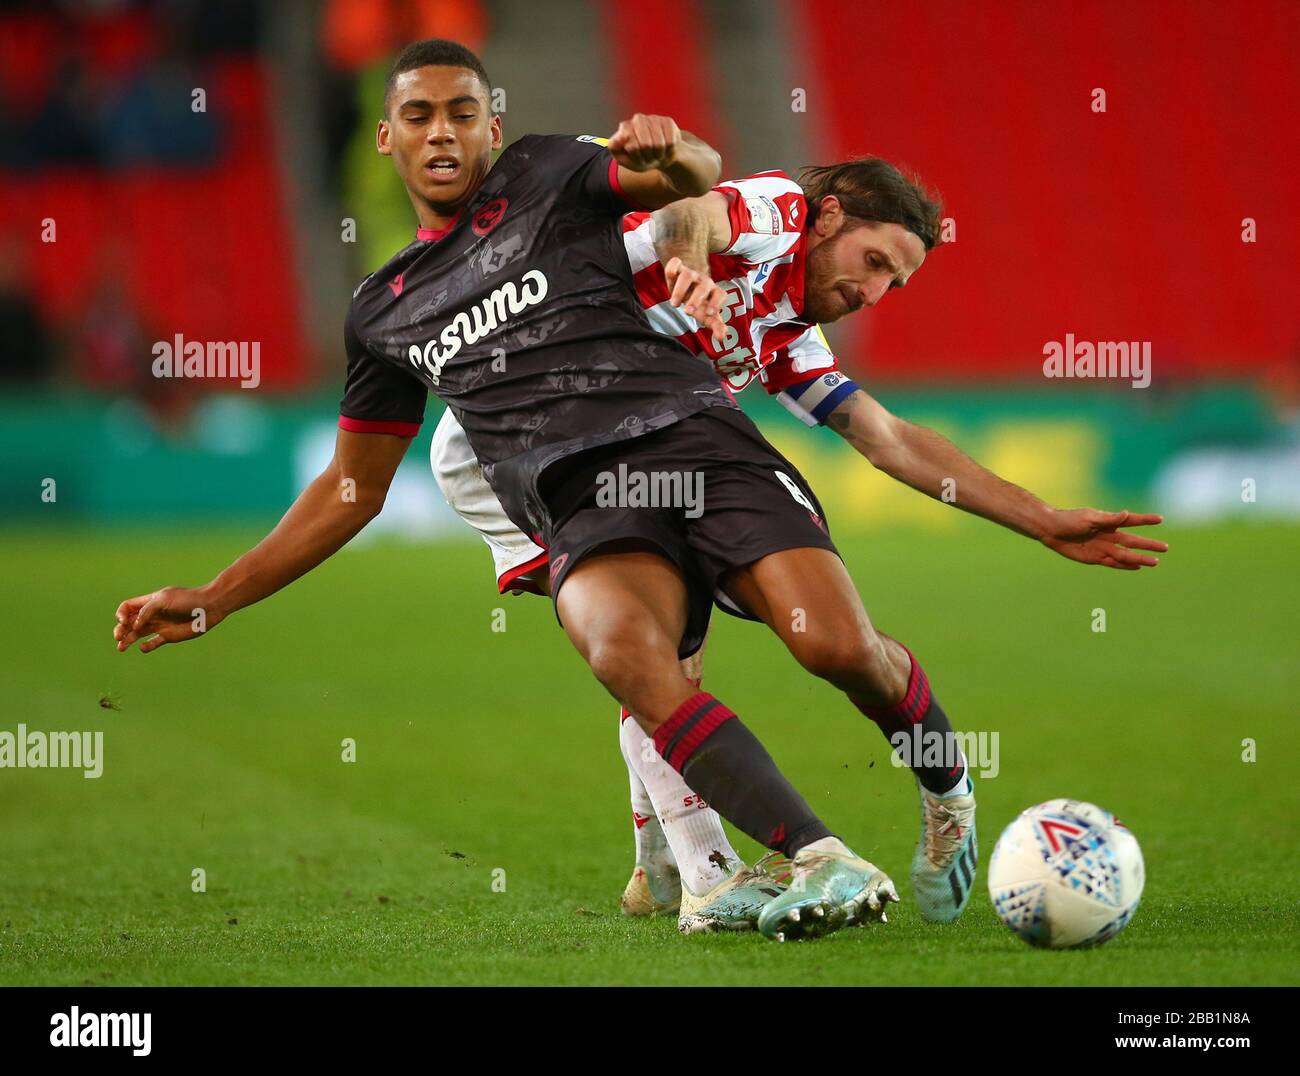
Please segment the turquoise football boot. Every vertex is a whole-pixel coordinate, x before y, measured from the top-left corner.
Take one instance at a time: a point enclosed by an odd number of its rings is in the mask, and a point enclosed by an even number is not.
[[[741,864],[733,874],[699,897],[694,896],[686,886],[682,887],[678,930],[684,934],[710,933],[753,930],[763,909],[786,890],[783,878],[789,874],[781,868],[789,861],[772,852],[758,861],[752,868]]]
[[[886,904],[899,900],[894,884],[883,871],[857,856],[838,839],[832,837],[822,839],[800,850],[795,857],[789,888],[763,908],[758,919],[758,928],[765,937],[778,941],[815,937],[851,924],[872,920],[886,922]]]
[[[920,796],[921,830],[912,864],[911,875],[915,901],[922,917],[930,922],[952,922],[961,915],[973,891],[977,868],[976,807],[972,780],[968,773],[963,777],[964,793],[940,797],[926,790],[917,782]]]

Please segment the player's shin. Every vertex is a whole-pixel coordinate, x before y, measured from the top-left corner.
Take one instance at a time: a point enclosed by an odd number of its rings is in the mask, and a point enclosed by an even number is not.
[[[789,887],[769,890],[756,908],[755,926],[765,936],[779,941],[822,934],[856,922],[886,918],[886,905],[899,899],[893,883],[884,872],[857,855],[829,830],[788,782],[760,743],[727,707],[703,691],[690,697],[655,731],[654,742],[663,758],[679,771],[690,786],[708,798],[726,818],[756,840],[793,858]]]
[[[910,875],[918,908],[926,920],[949,923],[961,915],[973,892],[978,859],[975,795],[965,759],[948,718],[932,694],[926,674],[910,651],[895,640],[885,639],[888,646],[895,647],[911,664],[904,698],[888,708],[856,704],[879,725],[916,777],[920,795],[921,827]]]
[[[966,761],[947,715],[933,695],[926,674],[910,651],[896,640],[883,636],[887,646],[896,647],[911,665],[904,696],[897,702],[888,706],[869,705],[850,696],[859,710],[874,721],[910,768],[923,788],[933,794],[941,796],[965,788]]]
[[[802,847],[832,834],[783,775],[759,741],[725,705],[708,693],[699,692],[682,703],[654,733],[654,744],[662,758],[720,814],[759,843],[793,857]]]

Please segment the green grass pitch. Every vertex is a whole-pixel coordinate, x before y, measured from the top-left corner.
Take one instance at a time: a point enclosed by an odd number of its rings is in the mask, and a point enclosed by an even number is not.
[[[743,716],[829,824],[896,879],[904,902],[888,923],[785,947],[751,936],[680,938],[673,920],[622,919],[617,900],[632,865],[630,815],[616,737],[616,710],[565,642],[545,601],[495,595],[486,551],[474,543],[418,547],[380,541],[342,554],[291,589],[219,626],[208,638],[146,655],[114,653],[110,633],[116,601],[159,585],[202,582],[261,532],[10,532],[3,535],[5,706],[0,728],[104,729],[105,770],[97,781],[68,770],[0,769],[0,982],[11,984],[1299,984],[1296,819],[1300,813],[1295,528],[1262,525],[1166,530],[1173,547],[1158,569],[1136,575],[1081,568],[982,522],[964,519],[946,531],[888,531],[844,538],[840,544],[877,624],[914,647],[958,728],[999,732],[1000,774],[979,784],[980,886],[964,919],[951,927],[922,923],[909,900],[908,867],[917,829],[914,786],[890,761],[884,738],[833,691],[800,672],[762,628],[717,615],[704,683]],[[1019,943],[993,917],[983,872],[999,831],[1023,807],[1057,795],[1089,799],[1117,812],[1141,840],[1150,876],[1141,910],[1120,938],[1093,952],[1042,952]],[[341,761],[343,738],[356,739],[357,762]],[[207,892],[191,892],[193,869],[206,871]],[[1095,608],[1106,610],[1107,632],[1091,631]],[[1242,761],[1244,738],[1256,742],[1257,762]],[[492,631],[495,608],[506,609],[506,631]]]

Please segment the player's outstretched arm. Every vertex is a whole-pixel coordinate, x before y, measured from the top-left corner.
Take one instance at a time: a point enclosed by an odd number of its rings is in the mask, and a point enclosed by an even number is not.
[[[271,533],[208,584],[193,588],[170,587],[123,601],[117,610],[114,636],[118,651],[125,651],[138,639],[145,654],[167,643],[190,640],[210,630],[235,611],[263,599],[317,566],[353,538],[381,510],[394,474],[411,438],[339,430],[334,457],[328,467],[305,489]]]
[[[657,209],[679,199],[704,194],[718,182],[721,174],[720,155],[706,143],[691,133],[681,131],[673,118],[637,113],[630,119],[622,121],[606,145],[619,167],[619,182],[625,194],[635,202],[649,209]]]
[[[863,390],[855,391],[829,414],[827,423],[878,469],[924,493],[991,520],[1034,539],[1070,560],[1125,570],[1156,566],[1158,559],[1150,554],[1166,552],[1167,543],[1123,531],[1119,528],[1154,525],[1163,521],[1160,515],[1127,512],[1106,512],[1090,508],[1058,509],[982,467],[939,433],[896,417]]]

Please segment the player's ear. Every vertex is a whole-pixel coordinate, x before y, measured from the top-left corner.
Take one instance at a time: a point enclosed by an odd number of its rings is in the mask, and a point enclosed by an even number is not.
[[[503,133],[501,121],[499,114],[495,114],[491,117],[490,124],[490,137],[491,135],[490,149],[495,151],[500,149],[503,143]]]
[[[844,216],[842,206],[837,196],[833,195],[826,195],[820,201],[814,227],[815,232],[824,238],[829,238],[837,234],[843,226]]]
[[[385,119],[379,121],[376,134],[376,147],[379,154],[384,155],[391,155],[390,132],[389,122]]]

